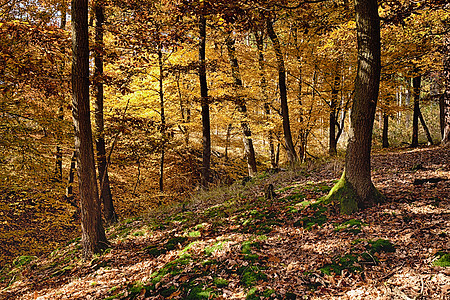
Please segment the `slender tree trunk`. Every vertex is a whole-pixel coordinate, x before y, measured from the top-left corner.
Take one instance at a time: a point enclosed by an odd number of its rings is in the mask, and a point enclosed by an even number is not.
[[[73,192],[73,188],[75,173],[76,168],[77,154],[76,150],[74,150],[72,155],[71,160],[69,171],[68,181],[66,189],[66,197],[70,200],[72,200],[74,195]]]
[[[180,105],[181,117],[184,123],[189,123],[191,116],[190,109],[187,102],[186,104],[183,100],[182,94],[180,86],[180,75],[181,74],[177,73],[176,78],[177,86],[177,90],[180,103]],[[180,125],[179,129],[183,132],[185,140],[185,146],[188,147],[189,145],[190,132],[188,126]]]
[[[102,223],[101,212],[101,207],[98,195],[95,167],[89,101],[89,49],[88,26],[88,0],[72,0],[72,45],[73,56],[72,65],[72,97],[73,99],[72,108],[75,132],[75,148],[77,152],[78,166],[78,174],[81,203],[81,223],[83,254],[83,258],[86,260],[91,258],[93,254],[99,253],[108,246],[108,243]]]
[[[440,112],[439,110],[440,122],[440,127],[441,139],[442,139],[444,135],[445,121],[445,111],[444,98],[444,94],[441,94],[439,98],[439,104]]]
[[[103,79],[103,54],[104,50],[103,35],[103,25],[105,20],[104,13],[104,7],[101,0],[96,0],[94,8],[95,18],[95,34],[94,57],[94,78],[93,82],[94,88],[94,94],[95,100],[93,105],[95,118],[95,139],[97,154],[97,163],[100,186],[100,199],[103,204],[103,209],[105,220],[109,223],[113,223],[117,221],[117,216],[114,208],[107,166],[104,126],[104,116],[103,112],[104,102]]]
[[[338,116],[339,112],[338,107],[339,103],[338,102],[338,95],[340,87],[340,67],[341,61],[337,61],[335,68],[335,72],[333,85],[331,93],[330,111],[329,118],[329,156],[337,156],[337,142],[338,142],[336,133],[336,129],[339,125],[338,120]]]
[[[444,38],[445,51],[443,68],[444,68],[443,74],[445,79],[445,88],[443,96],[444,125],[443,135],[442,140],[442,145],[446,146],[450,145],[450,34],[447,34]]]
[[[385,111],[383,114],[383,123],[382,140],[382,147],[384,148],[388,148],[389,146],[388,132],[389,120],[389,116]]]
[[[297,155],[293,143],[290,125],[289,116],[287,97],[286,77],[286,73],[283,56],[280,43],[278,37],[273,28],[272,20],[268,18],[266,23],[268,34],[272,42],[276,57],[277,61],[277,65],[279,78],[280,102],[281,106],[281,110],[283,122],[283,127],[285,143],[289,164],[293,165],[297,160]]]
[[[199,49],[199,76],[201,95],[202,133],[202,143],[203,151],[202,158],[201,181],[201,185],[206,188],[210,180],[210,169],[211,147],[210,124],[209,104],[208,93],[207,81],[206,74],[206,19],[204,14],[202,12],[199,19],[200,42]]]
[[[377,0],[355,0],[356,21],[358,49],[358,66],[355,84],[355,91],[351,114],[351,120],[345,164],[345,170],[340,181],[335,185],[326,198],[327,201],[339,201],[341,205],[341,213],[349,214],[360,208],[371,207],[385,198],[374,187],[371,178],[371,164],[370,160],[373,125],[374,121],[379,88],[381,64],[380,59],[380,23],[378,12]]]
[[[246,120],[248,115],[247,112],[247,108],[244,98],[243,100],[241,95],[243,86],[238,62],[235,51],[235,39],[231,37],[231,33],[226,40],[227,50],[230,62],[232,74],[236,88],[239,98],[237,105],[240,113],[241,123],[240,121],[243,134],[243,139],[245,155],[247,159],[248,171],[249,176],[252,177],[256,175],[257,173],[256,157],[252,139],[250,126]]]
[[[61,139],[58,134],[57,140],[56,153],[55,177],[58,181],[62,181],[62,156],[63,158],[61,143]],[[62,6],[61,13],[61,18],[60,29],[61,29],[65,30],[66,24],[66,22],[67,10],[65,1],[62,1],[61,6]],[[64,96],[62,96],[61,102],[58,111],[58,119],[62,122],[64,119]],[[64,71],[65,67],[65,63],[63,61],[62,64],[61,70]]]
[[[264,111],[267,117],[270,115],[270,111],[269,98],[267,94],[267,86],[265,74],[264,58],[263,49],[264,45],[263,44],[263,35],[256,30],[254,33],[257,45],[258,55],[258,63],[260,79],[260,87],[262,98],[264,105]],[[272,168],[278,168],[275,160],[275,152],[273,138],[273,132],[270,128],[268,131],[268,136],[270,159]]]
[[[410,145],[410,147],[417,147],[418,145],[418,128],[420,109],[419,103],[420,99],[420,93],[421,77],[420,75],[413,78],[413,87],[414,99],[413,120],[413,124],[412,141]]]
[[[428,141],[428,145],[433,145],[433,142],[432,137],[428,128],[426,124],[420,109],[419,107],[419,119],[425,132]]]
[[[164,162],[165,154],[166,132],[166,123],[165,116],[164,101],[163,78],[163,67],[162,52],[161,45],[159,45],[158,50],[158,54],[159,74],[160,72],[159,81],[159,88],[160,108],[161,126],[160,130],[161,136],[161,155],[160,160],[159,181],[159,188],[160,192],[164,192]]]
[[[228,124],[226,133],[225,148],[225,152],[224,157],[225,155],[225,160],[228,161],[228,150],[230,146],[231,133],[233,126],[232,128],[232,124]]]

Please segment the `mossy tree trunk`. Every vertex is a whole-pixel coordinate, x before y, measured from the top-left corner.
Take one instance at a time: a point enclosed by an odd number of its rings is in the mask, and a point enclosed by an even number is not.
[[[371,164],[370,160],[372,136],[372,132],[379,89],[381,63],[380,62],[380,23],[378,12],[377,0],[355,0],[358,50],[358,63],[357,76],[355,82],[355,91],[351,115],[351,122],[345,162],[345,170],[340,181],[334,186],[325,200],[330,201],[339,201],[341,206],[341,213],[349,214],[359,209],[372,206],[382,201],[383,197],[374,186],[371,179]]]

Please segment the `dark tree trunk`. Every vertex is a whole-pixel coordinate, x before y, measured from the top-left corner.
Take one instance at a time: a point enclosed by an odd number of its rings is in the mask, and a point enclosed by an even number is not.
[[[426,124],[420,109],[419,107],[419,119],[425,132],[428,141],[428,145],[433,145],[433,142],[432,137],[428,128]]]
[[[411,147],[417,147],[418,145],[418,128],[420,109],[419,103],[420,99],[420,93],[421,77],[420,75],[413,78],[413,88],[414,98],[413,119],[413,123],[412,140],[410,146]]]
[[[83,257],[85,260],[89,259],[96,253],[100,253],[102,250],[107,248],[108,244],[102,223],[101,212],[101,207],[98,195],[95,167],[89,101],[89,53],[88,30],[88,0],[72,0],[72,49],[73,53],[72,66],[72,108],[75,132],[75,148],[77,152],[78,164],[78,175],[81,204],[81,222]]]
[[[247,110],[246,103],[241,94],[242,92],[243,85],[239,68],[239,66],[235,51],[235,39],[231,37],[231,33],[226,40],[227,49],[231,67],[232,75],[236,87],[236,91],[240,98],[237,103],[238,109],[240,113],[241,123],[240,121],[243,134],[243,139],[245,155],[247,159],[248,171],[249,176],[252,177],[256,175],[257,173],[256,157],[252,139],[250,126],[246,120],[247,118]]]
[[[202,125],[202,142],[203,152],[202,157],[201,180],[201,185],[206,188],[210,180],[210,169],[211,147],[210,124],[209,104],[208,93],[207,81],[206,74],[206,19],[203,13],[200,15],[199,22],[200,41],[199,50],[199,76],[201,96],[201,103]]]
[[[444,44],[445,48],[444,55],[444,69],[443,73],[445,80],[445,88],[443,96],[444,116],[444,126],[442,141],[442,145],[446,146],[450,145],[450,34],[447,34],[444,38]]]
[[[298,65],[298,70],[299,72],[297,81],[298,89],[297,97],[300,108],[299,117],[299,121],[301,125],[298,136],[299,140],[299,148],[298,155],[299,161],[303,163],[306,159],[307,145],[307,140],[309,132],[307,127],[304,123],[306,122],[304,114],[304,110],[302,106],[302,61],[301,50],[298,39],[298,30],[295,24],[294,26],[293,31],[294,44],[296,51],[296,57]]]
[[[95,100],[93,105],[95,118],[95,138],[97,154],[97,164],[100,186],[100,199],[103,204],[103,211],[106,222],[113,223],[117,221],[117,216],[114,208],[108,172],[108,165],[106,157],[106,150],[104,128],[104,122],[103,107],[104,102],[103,79],[103,54],[104,50],[103,35],[103,25],[105,20],[104,13],[104,8],[100,0],[97,0],[94,7],[95,17],[95,34],[94,57],[94,80],[93,80]]]
[[[227,161],[229,157],[228,156],[228,150],[230,146],[231,133],[233,126],[232,128],[232,124],[228,124],[226,133],[225,148],[225,154],[224,152],[225,160]]]
[[[439,98],[439,104],[440,112],[439,110],[440,122],[440,127],[441,139],[442,139],[444,135],[445,121],[445,109],[444,98],[444,94],[441,94]]]
[[[384,199],[374,186],[371,179],[371,165],[370,161],[372,134],[379,88],[381,64],[380,59],[380,23],[378,12],[377,0],[355,0],[358,52],[358,66],[355,87],[354,99],[351,114],[351,124],[345,162],[345,170],[341,179],[331,191],[325,200],[332,201],[339,201],[341,206],[341,213],[350,214],[358,209],[372,206]]]
[[[289,163],[292,165],[297,161],[297,155],[294,146],[290,126],[288,105],[287,98],[286,75],[285,65],[280,43],[278,37],[273,28],[272,20],[267,19],[266,26],[267,24],[267,32],[272,42],[276,57],[279,80],[280,100],[283,125],[284,136],[286,149]]]
[[[55,175],[55,179],[59,181],[63,180],[62,179],[62,160],[63,156],[62,152],[61,141],[59,134],[58,133],[57,140],[58,138],[56,149],[56,156]],[[65,0],[61,4],[61,18],[60,29],[66,30],[65,29],[66,25],[66,21],[67,11]],[[64,119],[64,96],[61,96],[61,102],[58,111],[58,119],[62,122]],[[61,69],[63,72],[65,68],[65,64],[63,61],[62,63]]]
[[[163,66],[162,47],[163,46],[159,45],[158,50],[158,56],[159,74],[160,72],[159,81],[159,87],[160,109],[161,125],[160,129],[161,137],[161,153],[160,160],[159,181],[159,188],[160,192],[164,192],[164,162],[165,154],[166,132],[166,123],[165,116],[164,101],[163,78]]]
[[[190,121],[191,116],[190,109],[187,102],[183,101],[183,99],[180,86],[180,74],[178,73],[176,77],[177,86],[177,90],[180,103],[180,108],[182,121],[185,123],[189,123]],[[189,145],[190,133],[189,128],[188,126],[180,125],[179,127],[181,131],[182,131],[184,135],[185,145],[187,148]]]
[[[270,115],[270,110],[269,99],[267,93],[267,86],[265,74],[264,58],[263,49],[264,45],[263,44],[263,35],[256,30],[254,33],[257,45],[258,55],[258,63],[260,79],[260,86],[262,98],[264,105],[264,111],[267,117]],[[269,129],[268,134],[269,149],[271,164],[272,168],[278,168],[275,160],[275,152],[273,138],[273,131]]]
[[[77,153],[76,150],[74,150],[72,155],[71,160],[69,171],[68,181],[66,189],[66,197],[70,200],[74,199],[73,198],[73,188],[75,173],[77,157]]]
[[[338,95],[340,87],[340,64],[339,60],[336,64],[334,79],[333,85],[331,93],[330,111],[329,118],[329,156],[337,156],[337,143],[338,141],[336,133],[336,129],[339,125],[338,120],[338,113],[339,115],[338,107],[339,103],[338,102]]]
[[[382,147],[384,148],[388,148],[389,146],[388,132],[389,120],[389,116],[387,113],[383,113],[383,123],[382,140]]]

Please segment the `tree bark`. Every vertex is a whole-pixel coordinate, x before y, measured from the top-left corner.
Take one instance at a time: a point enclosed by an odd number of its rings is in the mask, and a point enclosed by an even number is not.
[[[411,147],[417,147],[418,145],[418,128],[420,109],[419,103],[420,99],[420,93],[421,77],[420,75],[413,78],[413,88],[414,98],[413,119],[413,123],[412,140],[410,146]]]
[[[298,158],[293,143],[290,125],[289,116],[289,112],[287,98],[286,73],[283,55],[281,50],[281,46],[277,35],[273,28],[272,20],[268,18],[266,21],[267,32],[272,42],[276,57],[279,80],[280,100],[284,134],[285,144],[289,163],[292,165],[296,163]]]
[[[338,108],[339,104],[338,101],[338,97],[340,86],[341,79],[340,78],[340,71],[341,63],[339,60],[336,64],[335,68],[333,85],[331,93],[330,111],[329,118],[329,156],[337,156],[337,147],[338,137],[336,133],[336,130],[339,125],[338,120],[339,109]]]
[[[446,146],[450,145],[450,34],[447,34],[444,38],[444,44],[445,48],[444,55],[444,63],[443,67],[444,69],[443,73],[445,80],[445,88],[443,96],[444,116],[444,127],[442,141],[442,145]]]
[[[389,116],[388,114],[384,112],[383,115],[383,123],[382,140],[382,147],[384,148],[388,148],[389,146],[388,132],[389,120]]]
[[[428,141],[428,145],[433,145],[433,142],[432,137],[428,128],[426,124],[420,109],[419,107],[419,119],[425,132]]]
[[[95,253],[99,253],[104,249],[108,247],[108,244],[102,223],[101,212],[101,206],[99,201],[95,168],[89,101],[89,52],[88,29],[88,0],[72,0],[72,49],[73,53],[72,66],[72,108],[75,133],[75,148],[77,152],[78,166],[78,174],[81,203],[81,222],[83,257],[85,260],[90,259]]]
[[[199,20],[200,44],[199,45],[199,76],[201,96],[202,131],[202,146],[203,150],[202,157],[201,180],[201,184],[203,187],[207,187],[210,180],[210,169],[211,147],[210,124],[209,104],[208,93],[207,81],[206,74],[206,20],[205,16],[202,11],[200,15]]]
[[[62,160],[63,156],[62,152],[61,141],[59,134],[58,133],[57,139],[56,154],[55,177],[56,180],[61,181],[62,179]],[[67,11],[66,2],[62,1],[61,5],[61,9],[60,13],[61,13],[60,29],[61,29],[65,30],[66,24],[67,15]],[[64,96],[65,95],[61,96],[60,105],[58,111],[58,119],[62,122],[64,119]],[[64,71],[65,67],[65,62],[63,61],[62,63],[61,70]]]
[[[163,78],[163,66],[162,47],[160,44],[158,47],[158,56],[159,74],[160,72],[159,81],[159,87],[160,109],[161,125],[160,129],[161,137],[161,153],[160,160],[159,181],[159,188],[160,192],[164,192],[164,163],[165,153],[166,131],[166,125],[165,112],[164,101]]]
[[[267,86],[265,74],[264,58],[263,49],[264,45],[263,44],[263,35],[256,30],[254,33],[256,41],[258,54],[258,62],[260,81],[260,87],[262,98],[264,105],[264,111],[267,117],[270,115],[270,110],[269,99],[267,93]],[[275,149],[273,139],[273,131],[270,129],[268,132],[269,151],[271,164],[272,168],[277,168],[275,157]]]
[[[103,204],[103,211],[105,219],[108,223],[113,223],[117,221],[117,215],[114,208],[108,172],[108,168],[106,156],[106,150],[104,128],[104,116],[103,112],[104,102],[103,79],[103,54],[104,50],[103,35],[103,25],[105,21],[104,12],[104,7],[101,0],[97,0],[94,5],[95,21],[95,34],[94,57],[94,78],[93,82],[94,88],[94,94],[95,100],[93,105],[95,118],[95,139],[97,154],[97,164],[100,186],[100,199]]]
[[[240,97],[237,104],[240,115],[241,121],[240,121],[243,134],[243,139],[245,155],[247,159],[248,173],[250,177],[254,177],[257,173],[256,157],[252,139],[250,126],[246,120],[248,115],[246,103],[241,94],[242,92],[243,85],[239,68],[239,64],[236,56],[235,45],[235,39],[231,37],[231,32],[226,41],[227,50],[230,62],[232,75],[236,88],[237,95]]]
[[[341,206],[341,213],[349,214],[359,209],[372,206],[384,199],[374,186],[371,179],[371,164],[370,160],[373,125],[374,121],[379,88],[381,64],[380,59],[380,23],[378,12],[377,0],[355,0],[358,53],[358,66],[355,87],[354,99],[351,114],[351,121],[345,163],[345,170],[340,180],[333,188],[324,201],[339,201]]]

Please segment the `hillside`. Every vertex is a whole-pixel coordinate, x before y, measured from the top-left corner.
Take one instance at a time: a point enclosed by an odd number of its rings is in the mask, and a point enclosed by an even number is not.
[[[245,185],[238,183],[231,186],[200,193],[188,204],[150,213],[135,219],[128,219],[107,230],[111,246],[105,253],[88,262],[80,261],[80,242],[77,238],[43,258],[21,257],[15,260],[13,268],[1,272],[0,299],[306,299],[450,299],[450,163],[450,150],[433,147],[413,150],[405,149],[373,155],[373,182],[387,198],[386,203],[349,216],[338,215],[334,204],[324,204],[317,200],[326,194],[340,176],[342,165],[339,161],[306,164],[295,171],[284,171],[273,174],[263,174]],[[276,195],[267,201],[264,197],[264,188],[273,183]]]

